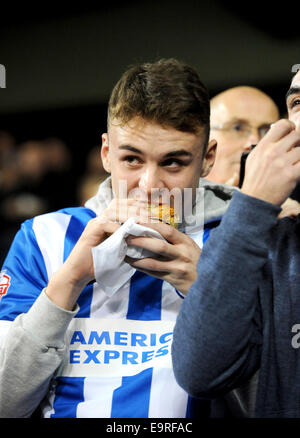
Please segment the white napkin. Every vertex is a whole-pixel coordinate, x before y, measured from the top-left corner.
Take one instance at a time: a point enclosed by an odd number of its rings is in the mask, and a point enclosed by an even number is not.
[[[92,249],[93,262],[94,266],[95,278],[105,293],[110,297],[127,282],[136,270],[123,261],[126,255],[130,257],[139,259],[153,256],[154,253],[145,249],[131,246],[128,246],[125,240],[129,235],[140,236],[153,237],[165,240],[158,232],[152,229],[136,223],[133,217],[127,220],[120,228],[107,239],[99,245]]]

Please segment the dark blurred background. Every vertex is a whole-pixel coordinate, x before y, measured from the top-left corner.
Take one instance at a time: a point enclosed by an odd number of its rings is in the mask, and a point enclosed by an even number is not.
[[[1,264],[8,246],[16,230],[22,221],[37,214],[69,206],[81,205],[104,175],[98,155],[102,134],[106,129],[106,107],[111,89],[122,73],[129,65],[139,62],[152,61],[162,57],[176,57],[196,67],[212,96],[224,89],[238,85],[255,85],[269,94],[279,106],[282,116],[285,116],[285,96],[291,77],[291,66],[300,62],[300,31],[298,23],[299,7],[294,3],[266,8],[262,1],[240,2],[213,0],[187,0],[183,1],[169,0],[152,1],[146,0],[114,0],[73,6],[51,3],[32,6],[27,2],[23,4],[1,4],[0,49],[0,63],[6,67],[6,88],[0,88],[0,218],[1,222],[0,259]]]

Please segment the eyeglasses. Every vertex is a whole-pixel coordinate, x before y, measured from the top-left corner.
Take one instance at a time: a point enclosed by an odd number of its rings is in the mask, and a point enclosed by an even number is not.
[[[260,139],[268,132],[271,126],[271,124],[267,124],[257,127],[252,126],[245,122],[228,122],[226,123],[212,126],[211,129],[214,130],[218,130],[225,131],[230,133],[237,138],[244,138],[249,137],[253,129],[257,132]]]

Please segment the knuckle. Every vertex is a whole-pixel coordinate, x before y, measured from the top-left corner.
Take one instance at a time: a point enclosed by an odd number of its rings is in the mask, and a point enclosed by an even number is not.
[[[284,177],[287,182],[293,182],[295,178],[295,176],[292,168],[286,166],[284,169]]]
[[[266,148],[264,152],[265,159],[268,161],[273,162],[275,158],[277,158],[277,155],[275,151],[275,148]],[[279,160],[275,160],[277,161]]]
[[[181,255],[181,259],[184,264],[188,264],[191,263],[191,258],[190,256],[183,253]]]
[[[282,158],[278,158],[275,162],[276,164],[276,168],[277,166],[278,170],[283,170],[284,174],[287,170],[287,167],[284,159]]]
[[[299,171],[298,171],[293,167],[290,172],[290,180],[292,183],[296,183],[298,181],[299,177]]]
[[[96,217],[92,219],[87,223],[87,224],[85,229],[89,230],[95,227],[98,222],[98,218]]]
[[[292,129],[295,127],[294,123],[287,119],[280,119],[275,125],[283,129],[291,130]]]
[[[166,225],[165,229],[166,231],[164,233],[164,237],[168,240],[170,240],[173,235],[174,230],[171,226],[167,225]]]
[[[300,143],[300,133],[299,133],[296,131],[294,131],[294,142],[296,143]]]
[[[168,252],[168,243],[164,241],[160,240],[160,243],[159,244],[161,252],[164,253]]]
[[[179,277],[183,278],[186,277],[187,273],[186,266],[185,264],[179,264],[177,269],[177,273]]]
[[[159,268],[160,266],[158,261],[154,259],[153,260],[151,263],[151,268],[149,269],[155,270],[153,271],[158,270],[159,270]]]

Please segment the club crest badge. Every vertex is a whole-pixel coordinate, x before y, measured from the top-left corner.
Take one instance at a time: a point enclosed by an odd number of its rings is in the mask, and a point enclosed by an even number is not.
[[[10,284],[10,280],[11,280],[10,276],[5,273],[7,271],[1,271],[0,274],[0,299],[6,294],[9,288]]]

